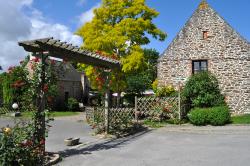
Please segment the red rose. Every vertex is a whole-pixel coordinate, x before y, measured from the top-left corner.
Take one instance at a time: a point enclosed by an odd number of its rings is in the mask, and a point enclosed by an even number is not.
[[[16,88],[20,88],[26,84],[21,80],[18,80],[16,81],[12,84],[12,87]]]
[[[53,60],[50,61],[51,65],[55,65],[55,60],[51,59]]]
[[[45,139],[41,139],[40,144],[41,145],[45,145]]]
[[[40,58],[36,57],[32,60],[37,63],[38,62],[40,62]]]
[[[46,83],[43,87],[43,91],[46,92],[48,92],[49,87],[48,86]]]

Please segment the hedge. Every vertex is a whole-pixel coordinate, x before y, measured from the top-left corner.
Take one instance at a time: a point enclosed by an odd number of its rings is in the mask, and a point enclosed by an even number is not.
[[[188,117],[191,123],[198,126],[207,125],[209,124],[215,126],[221,126],[227,124],[229,121],[230,123],[230,112],[227,106],[217,106],[219,107],[201,108],[196,108],[192,109],[190,113],[189,112]]]

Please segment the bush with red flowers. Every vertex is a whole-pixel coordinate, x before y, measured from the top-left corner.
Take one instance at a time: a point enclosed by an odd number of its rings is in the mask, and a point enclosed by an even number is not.
[[[40,159],[41,160],[43,156],[43,152],[40,147],[44,146],[45,142],[43,140],[39,143],[35,143],[37,139],[30,137],[34,134],[34,129],[33,125],[29,124],[18,124],[12,128],[7,127],[2,129],[0,133],[0,165],[13,165],[20,166],[18,165],[32,166],[38,164]]]
[[[45,110],[50,110],[51,103],[53,103],[54,96],[57,94],[57,77],[56,72],[53,67],[54,62],[49,63],[46,67],[44,85],[41,81],[41,77],[42,65],[39,58],[35,58],[30,62],[33,67],[31,68],[33,71],[29,73],[26,69],[27,63],[24,63],[20,66],[10,68],[7,73],[4,74],[3,81],[4,102],[9,103],[16,101],[21,104],[20,111],[27,111],[33,113],[32,119],[29,123],[22,126],[18,125],[13,128],[5,128],[2,130],[2,134],[0,134],[0,165],[33,165],[43,165],[41,164],[37,164],[42,162],[44,158],[45,151],[44,150],[45,143],[45,139],[43,135],[39,134],[40,131],[43,127],[43,123],[42,119],[47,115],[47,111],[38,112],[38,106],[35,99],[39,99],[43,90],[46,100],[47,98],[46,106]],[[44,135],[48,134],[48,124],[51,119],[48,116],[45,121],[46,130]]]
[[[22,65],[21,66],[11,67],[8,70],[8,72],[3,74],[2,79],[2,84],[3,100],[5,104],[13,103],[13,102],[22,100],[22,97],[29,87],[29,78],[27,77],[28,73],[24,66]],[[23,64],[25,63],[21,63]]]

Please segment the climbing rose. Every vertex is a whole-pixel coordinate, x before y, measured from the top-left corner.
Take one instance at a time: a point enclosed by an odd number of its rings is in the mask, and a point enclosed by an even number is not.
[[[40,58],[37,57],[32,60],[37,63],[38,62],[40,61]]]
[[[53,60],[50,61],[51,65],[55,65],[55,60],[51,59]]]
[[[44,93],[45,92],[48,92],[49,87],[48,86],[46,83],[43,88]]]

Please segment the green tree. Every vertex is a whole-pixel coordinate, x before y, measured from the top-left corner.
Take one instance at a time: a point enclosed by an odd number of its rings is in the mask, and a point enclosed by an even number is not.
[[[156,79],[157,75],[157,61],[159,57],[159,53],[156,50],[152,49],[144,49],[144,62],[142,63],[146,64],[139,69],[133,72],[126,74],[127,88],[127,92],[135,94],[142,94],[145,90],[150,89],[152,89],[152,84],[155,79]]]
[[[144,66],[147,66],[142,46],[148,44],[150,41],[148,36],[150,35],[154,38],[163,41],[167,35],[155,26],[152,20],[157,17],[159,13],[153,9],[147,6],[145,0],[102,0],[102,3],[100,7],[94,10],[94,17],[91,22],[89,22],[79,28],[76,34],[83,38],[83,43],[82,48],[97,52],[107,56],[119,59],[122,63],[122,71],[125,73],[130,73],[138,70]],[[80,68],[84,70],[94,88],[101,87],[103,82],[103,74],[94,67],[86,65],[79,65]],[[112,77],[113,86],[111,85],[112,90],[119,92],[125,88],[126,82],[123,81],[124,75],[119,70],[112,73],[111,79]]]

